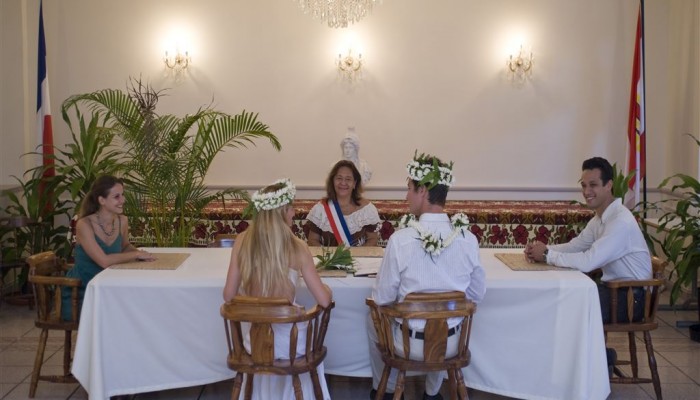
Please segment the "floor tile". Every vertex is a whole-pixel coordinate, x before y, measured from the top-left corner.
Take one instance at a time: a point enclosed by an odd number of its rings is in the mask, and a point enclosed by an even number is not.
[[[0,398],[4,399],[5,397],[4,396],[11,392],[18,384],[14,383],[0,383]]]
[[[195,386],[197,387],[192,387],[168,390],[139,394],[135,396],[135,400],[194,400],[199,399],[200,394],[204,391],[204,386]],[[230,399],[230,392],[228,396]]]
[[[79,385],[77,384],[63,384],[47,382],[39,382],[37,388],[35,399],[38,400],[66,400],[72,393],[76,391]],[[18,385],[1,400],[25,400],[28,398],[29,390],[29,383],[23,383]]]
[[[6,384],[11,383],[17,384],[20,383],[30,376],[33,368],[30,366],[10,366],[0,365],[0,383]]]
[[[666,383],[695,383],[692,379],[677,367],[673,366],[661,367],[660,365],[657,369],[661,382]],[[640,366],[638,372],[638,377],[649,378],[651,377],[650,369],[646,366]],[[630,366],[621,366],[620,369],[628,376],[632,376]]]
[[[643,400],[656,398],[648,395],[641,387],[641,385],[631,384],[611,384],[611,392],[607,400]]]
[[[662,380],[661,389],[664,400],[697,400],[700,396],[700,386],[693,384],[664,384]],[[656,398],[653,387],[652,385],[644,385],[643,390],[647,392],[651,398]]]

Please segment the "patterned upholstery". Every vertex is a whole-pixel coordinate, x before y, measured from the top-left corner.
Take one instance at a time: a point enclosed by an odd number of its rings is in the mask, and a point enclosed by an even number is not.
[[[446,212],[451,215],[458,212],[466,213],[471,223],[470,229],[477,237],[482,248],[495,248],[522,247],[528,242],[536,239],[548,243],[564,243],[576,236],[594,213],[583,206],[567,201],[448,201],[445,208]],[[212,243],[216,234],[240,233],[248,227],[249,221],[242,218],[241,213],[246,204],[240,200],[212,202],[206,209],[190,239],[190,246],[207,246]],[[376,200],[372,203],[377,207],[382,222],[378,228],[380,235],[380,245],[385,246],[388,239],[397,228],[399,218],[408,211],[408,203],[402,200]],[[292,229],[300,237],[305,239],[309,229],[309,223],[306,219],[308,212],[318,200],[295,200],[296,213]],[[132,233],[132,242],[143,245],[154,244],[146,221],[131,221]]]

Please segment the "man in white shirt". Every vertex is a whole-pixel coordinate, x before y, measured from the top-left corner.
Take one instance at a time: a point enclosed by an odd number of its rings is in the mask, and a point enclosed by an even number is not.
[[[378,305],[402,301],[407,294],[414,292],[431,292],[464,291],[469,299],[477,303],[482,300],[485,292],[485,273],[480,263],[478,242],[474,235],[466,229],[468,221],[464,215],[454,215],[452,222],[444,211],[444,207],[449,187],[453,182],[452,165],[443,163],[436,157],[422,154],[415,156],[408,166],[407,198],[410,212],[418,218],[407,223],[408,227],[395,232],[390,238],[371,296]],[[370,341],[370,356],[373,374],[373,387],[369,398],[374,399],[384,366],[377,348],[377,334],[370,319],[368,329]],[[445,371],[427,374],[423,399],[442,399],[439,391],[445,375]],[[422,354],[423,342],[421,334],[425,325],[425,321],[410,321],[412,354]],[[392,370],[387,386],[387,392],[384,398],[392,398],[398,371]],[[454,330],[448,340],[447,353],[456,353],[457,337]],[[401,335],[395,333],[395,348],[402,349]],[[420,240],[427,234],[442,241]],[[452,327],[460,323],[458,319],[448,324]]]
[[[575,268],[586,273],[598,268],[602,269],[603,274],[601,280],[605,282],[619,280],[642,280],[651,279],[652,275],[650,254],[646,242],[635,218],[632,214],[612,192],[613,168],[606,159],[597,157],[583,161],[581,183],[582,192],[588,207],[595,211],[594,216],[579,235],[568,243],[556,245],[547,245],[541,242],[535,242],[526,246],[525,253],[529,260],[543,262],[556,266]],[[610,322],[610,289],[602,283],[598,283],[602,318],[604,323]],[[633,292],[635,303],[633,313],[633,320],[641,320],[644,304],[644,288],[635,288]],[[618,304],[617,317],[618,321],[629,321],[625,310],[627,291],[618,291]],[[608,366],[612,371],[616,357],[614,349],[608,348],[607,352]]]
[[[604,282],[618,280],[641,280],[652,279],[651,258],[646,242],[635,218],[632,214],[612,192],[613,168],[605,158],[595,157],[583,162],[581,182],[582,192],[588,207],[595,211],[595,215],[588,223],[582,232],[568,243],[556,245],[546,245],[540,242],[535,242],[526,246],[525,253],[529,260],[544,262],[555,266],[575,268],[586,273],[598,268],[602,269],[603,274],[601,280]],[[610,301],[608,288],[604,285],[598,285],[604,324],[610,321]],[[626,320],[624,309],[620,309],[618,320]],[[643,304],[639,301],[639,310],[635,310],[635,316],[643,310]],[[621,299],[625,299],[626,293],[620,293]],[[639,298],[643,291],[639,290]]]

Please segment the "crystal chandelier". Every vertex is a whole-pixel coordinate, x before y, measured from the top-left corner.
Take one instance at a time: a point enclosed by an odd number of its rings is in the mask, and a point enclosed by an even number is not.
[[[330,28],[345,28],[350,24],[357,22],[371,12],[372,8],[376,2],[380,4],[381,0],[298,0],[300,6],[305,14],[311,14],[314,19],[319,19],[326,22]]]

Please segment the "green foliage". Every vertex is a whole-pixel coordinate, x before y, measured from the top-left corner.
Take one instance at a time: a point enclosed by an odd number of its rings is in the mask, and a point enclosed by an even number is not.
[[[68,226],[62,225],[55,226],[55,220],[59,217],[68,221],[71,202],[60,199],[60,178],[43,177],[45,168],[41,166],[26,171],[22,179],[12,176],[20,185],[20,196],[11,190],[6,193],[10,203],[4,210],[8,215],[27,218],[33,222],[30,226],[19,229],[16,244],[20,254],[2,254],[11,258],[15,256],[21,258],[44,251],[53,250],[61,257],[67,257],[70,253],[70,245],[67,239]]]
[[[111,147],[114,136],[111,131],[100,126],[102,116],[96,112],[92,114],[91,119],[87,122],[76,106],[74,111],[77,124],[74,130],[67,108],[63,110],[63,118],[71,131],[73,142],[66,145],[66,149],[54,148],[57,154],[52,156],[55,166],[56,177],[44,176],[46,169],[42,166],[32,168],[26,171],[22,178],[12,177],[19,183],[19,190],[6,192],[10,204],[3,211],[12,217],[19,218],[26,218],[31,222],[28,226],[18,229],[16,238],[12,230],[6,227],[0,231],[0,240],[2,244],[2,255],[4,259],[24,258],[32,254],[53,250],[61,257],[66,258],[70,257],[72,249],[68,236],[70,229],[67,222],[76,214],[82,200],[97,177],[106,174],[117,174],[121,168],[119,151]],[[17,281],[20,286],[25,284],[28,272],[26,267]],[[37,152],[27,153],[40,159],[42,155]]]
[[[657,211],[661,214],[656,232],[662,235],[663,239],[657,239],[649,235],[645,235],[654,242],[659,244],[666,258],[675,267],[669,279],[677,278],[671,290],[670,301],[672,305],[676,303],[682,288],[691,285],[692,281],[697,278],[697,272],[700,265],[700,183],[696,178],[683,174],[676,174],[663,180],[659,186],[681,194],[680,198],[666,199],[647,204],[646,211]],[[700,146],[700,141],[695,137],[688,135],[690,137]]]
[[[347,248],[343,245],[339,245],[333,252],[328,248],[323,247],[323,254],[315,257],[319,259],[319,261],[316,265],[317,269],[336,270],[342,270],[350,272],[354,272],[355,271],[353,267],[355,262],[352,256],[349,248]]]
[[[59,192],[68,192],[75,205],[74,215],[78,212],[81,202],[86,196],[97,177],[104,175],[120,175],[123,169],[122,158],[122,153],[113,146],[114,134],[110,129],[104,127],[107,117],[96,111],[92,113],[90,120],[86,121],[78,106],[62,108],[62,117],[70,129],[73,142],[66,145],[66,150],[56,148],[60,155],[56,160],[56,173],[62,178],[59,187]],[[68,112],[70,108],[74,110],[75,128]]]
[[[127,92],[110,89],[72,96],[63,103],[63,110],[78,104],[86,105],[93,112],[104,113],[103,125],[122,139],[125,171],[129,184],[125,213],[130,216],[133,227],[147,220],[151,235],[158,246],[187,246],[197,218],[201,216],[204,207],[214,199],[222,198],[247,198],[246,192],[231,188],[212,192],[207,190],[204,179],[216,155],[228,148],[245,148],[257,139],[267,139],[277,151],[282,147],[275,135],[270,132],[268,126],[258,121],[257,114],[244,111],[233,116],[206,107],[198,109],[194,114],[182,117],[155,114],[156,106],[163,93],[137,80],[132,80]]]
[[[625,175],[623,169],[618,169],[616,163],[612,165],[613,169],[612,192],[614,197],[624,199],[625,195],[629,190],[629,185],[635,175],[635,171],[630,172],[628,175]]]

